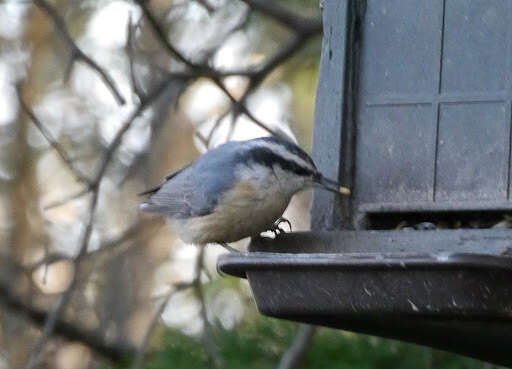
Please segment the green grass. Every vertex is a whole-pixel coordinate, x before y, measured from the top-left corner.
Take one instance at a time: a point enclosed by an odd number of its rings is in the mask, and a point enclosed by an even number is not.
[[[396,341],[349,333],[328,329],[319,329],[302,365],[303,369],[432,369],[477,369],[484,368],[484,364],[475,360]],[[266,318],[259,318],[246,321],[233,331],[215,330],[214,338],[227,367],[231,369],[260,369],[275,368],[297,331],[297,324]],[[159,349],[148,356],[145,367],[151,369],[204,369],[212,367],[200,342],[194,338],[186,336],[176,330],[164,329],[157,340]]]

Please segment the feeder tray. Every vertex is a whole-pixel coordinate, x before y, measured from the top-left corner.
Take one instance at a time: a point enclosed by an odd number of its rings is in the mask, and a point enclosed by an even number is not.
[[[454,352],[502,365],[512,365],[509,343],[512,339],[512,257],[462,252],[408,253],[336,253],[337,248],[327,248],[339,240],[356,236],[337,232],[329,234],[300,233],[283,235],[274,241],[261,240],[251,243],[251,253],[222,255],[219,259],[218,269],[224,273],[248,279],[259,311],[268,316],[408,341]],[[398,232],[385,232],[374,232],[374,240],[380,239],[385,233],[392,239],[398,236],[397,242],[402,241]],[[330,240],[316,247],[310,242],[314,239]],[[475,240],[461,250],[472,249]],[[386,245],[375,245],[375,248],[387,249]],[[303,253],[306,249],[313,253]],[[422,233],[439,233],[427,231]]]

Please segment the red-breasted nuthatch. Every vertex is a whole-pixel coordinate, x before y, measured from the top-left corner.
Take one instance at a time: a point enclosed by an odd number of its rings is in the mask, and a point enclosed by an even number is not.
[[[141,210],[167,215],[171,220],[171,224],[178,235],[185,242],[200,245],[211,243],[218,243],[231,250],[227,243],[237,241],[243,238],[259,236],[264,231],[276,229],[276,220],[280,219],[294,194],[301,190],[314,186],[318,186],[337,193],[348,194],[349,190],[339,186],[337,182],[326,178],[319,172],[310,156],[298,146],[286,140],[274,137],[265,137],[250,140],[229,142],[209,151],[194,162],[167,177],[160,186],[140,194],[150,196],[147,201],[141,204]]]

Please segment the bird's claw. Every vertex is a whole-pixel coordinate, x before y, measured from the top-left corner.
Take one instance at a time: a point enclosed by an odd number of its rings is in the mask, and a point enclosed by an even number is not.
[[[276,236],[282,233],[285,233],[285,230],[281,227],[279,226],[283,223],[289,224],[288,225],[290,232],[292,231],[292,227],[291,222],[287,219],[283,217],[280,217],[273,225],[270,231],[274,233]]]

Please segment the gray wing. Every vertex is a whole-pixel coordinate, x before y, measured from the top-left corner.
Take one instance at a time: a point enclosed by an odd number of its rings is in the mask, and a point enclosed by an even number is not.
[[[219,150],[219,148],[204,156],[192,164],[171,176],[151,195],[147,202],[141,205],[141,210],[164,214],[176,218],[186,218],[207,215],[212,213],[219,200],[227,190],[234,186],[237,161],[227,149],[231,146]]]
[[[185,169],[189,167],[189,165],[186,166],[175,172],[170,174],[166,177],[165,177],[164,181],[161,185],[151,188],[148,190],[146,190],[137,194],[137,196],[151,195],[158,192],[158,191],[164,184],[166,182],[170,180]]]
[[[142,192],[137,194],[137,196],[151,195],[159,191],[165,182],[169,181],[170,180],[184,170],[190,166],[191,165],[188,165],[172,173],[165,177],[164,182],[160,185],[156,187],[151,188]]]

